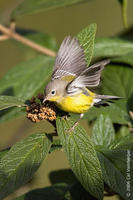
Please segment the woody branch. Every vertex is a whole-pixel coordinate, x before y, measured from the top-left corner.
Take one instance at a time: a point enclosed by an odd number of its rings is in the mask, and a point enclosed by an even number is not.
[[[43,54],[54,57],[56,56],[56,52],[53,51],[49,49],[34,42],[26,38],[15,32],[15,24],[16,23],[12,22],[9,28],[6,27],[1,24],[0,25],[0,31],[3,35],[0,36],[0,41],[9,39],[10,38],[11,38],[20,42],[23,43],[23,44],[28,46]]]

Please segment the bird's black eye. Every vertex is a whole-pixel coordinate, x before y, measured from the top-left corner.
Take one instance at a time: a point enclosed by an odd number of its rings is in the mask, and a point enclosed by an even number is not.
[[[52,90],[51,93],[53,95],[55,95],[56,91],[54,90]]]

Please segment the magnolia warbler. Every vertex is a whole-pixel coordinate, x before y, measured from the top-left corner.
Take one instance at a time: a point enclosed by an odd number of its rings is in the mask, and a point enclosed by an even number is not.
[[[54,67],[52,75],[52,79],[47,85],[45,89],[45,93],[44,102],[47,100],[55,103],[57,107],[66,112],[76,113],[80,114],[80,119],[83,117],[84,113],[92,107],[92,106],[102,102],[104,100],[117,99],[121,98],[116,96],[101,95],[93,93],[90,89],[95,87],[99,85],[101,72],[103,70],[104,66],[108,64],[110,60],[104,60],[97,63],[89,67],[87,65],[83,48],[79,43],[78,39],[67,36],[63,41],[60,47],[55,60]],[[74,126],[78,123],[77,121]]]

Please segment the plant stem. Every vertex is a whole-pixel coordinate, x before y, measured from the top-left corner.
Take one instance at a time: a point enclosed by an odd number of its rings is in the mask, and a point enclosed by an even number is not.
[[[123,0],[122,11],[123,23],[125,28],[128,28],[127,17],[127,7],[128,1],[127,0]]]
[[[0,41],[3,41],[9,39],[9,37],[5,35],[1,35],[3,36],[0,36]]]
[[[129,114],[132,120],[133,120],[133,112],[131,111],[129,111]]]
[[[49,56],[55,57],[56,56],[56,52],[53,51],[38,44],[22,36],[15,32],[14,32],[12,28],[8,28],[4,26],[1,23],[0,26],[0,32],[1,32],[4,34],[2,39],[2,35],[0,38],[1,38],[0,40],[4,40],[8,38],[8,37],[18,41],[32,48],[41,53],[45,54]]]

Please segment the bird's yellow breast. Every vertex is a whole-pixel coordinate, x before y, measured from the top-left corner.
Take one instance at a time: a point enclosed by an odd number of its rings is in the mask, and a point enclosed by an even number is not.
[[[59,100],[61,101],[56,102],[57,107],[58,107],[62,110],[67,111],[65,112],[79,113],[83,113],[85,112],[93,105],[94,99],[95,94],[88,90],[88,94],[90,95],[86,95],[83,93],[77,94],[73,96],[69,96],[63,97]]]

